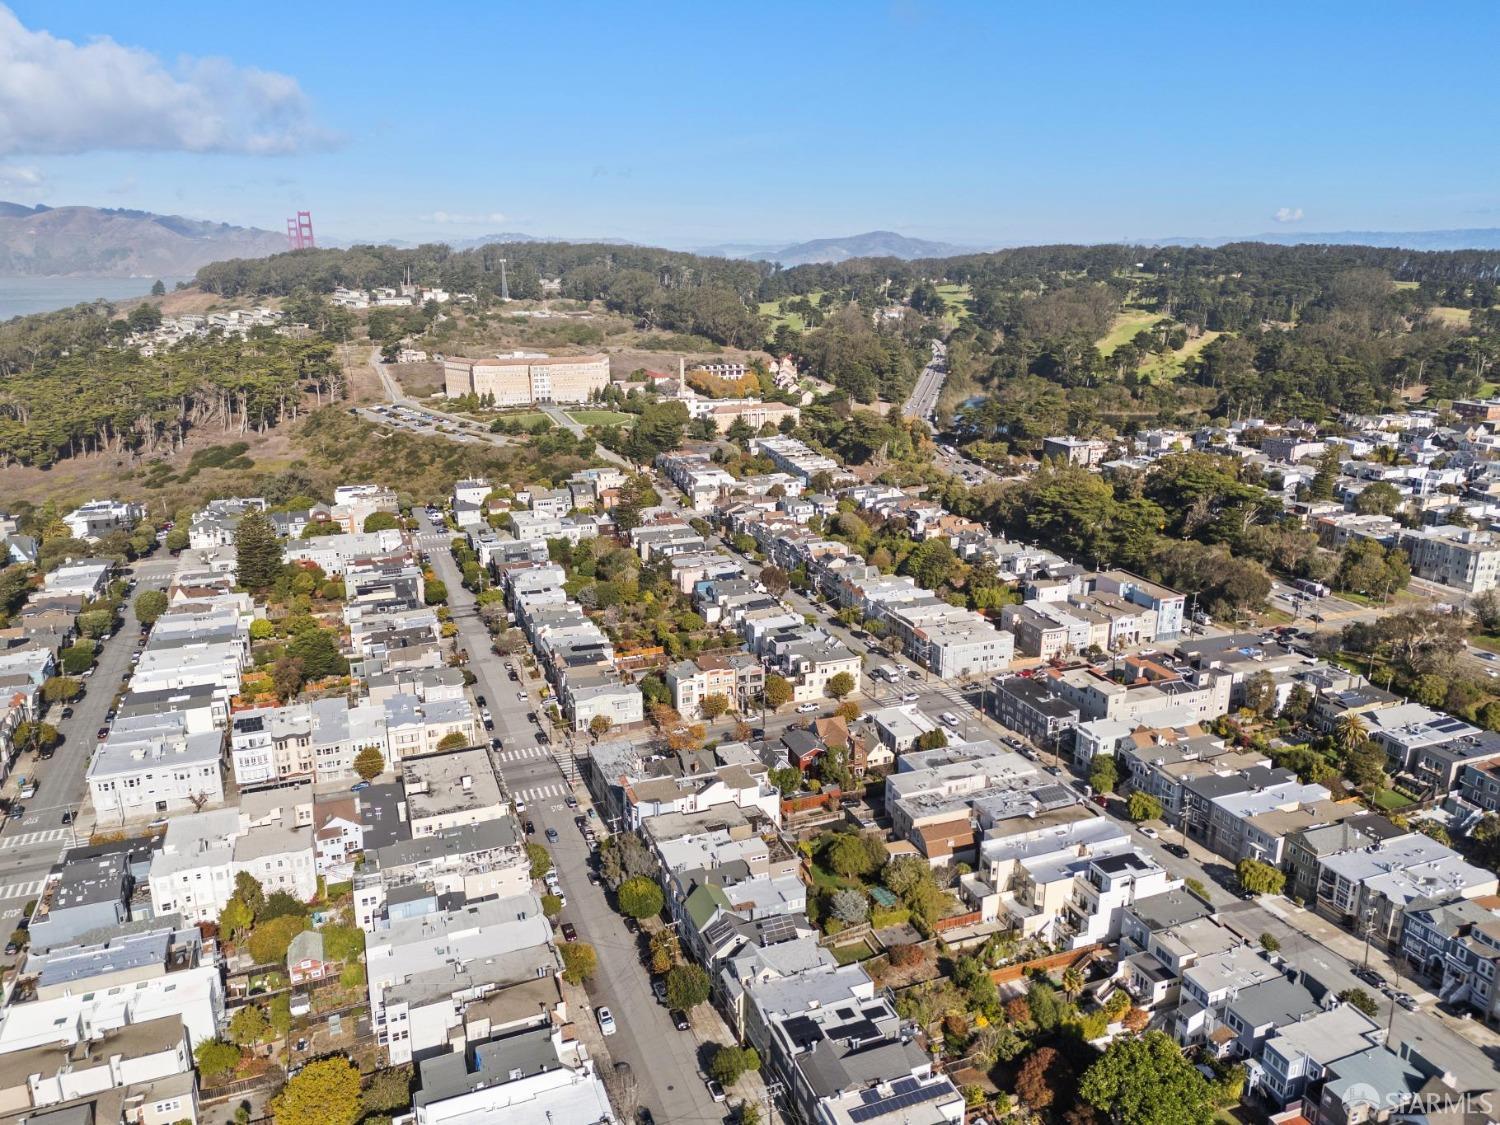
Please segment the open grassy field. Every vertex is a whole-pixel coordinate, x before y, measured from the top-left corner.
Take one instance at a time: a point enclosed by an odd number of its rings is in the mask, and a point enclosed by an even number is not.
[[[1154,382],[1174,379],[1181,375],[1185,369],[1187,362],[1222,333],[1215,331],[1206,331],[1186,343],[1183,348],[1159,357],[1154,356],[1140,368],[1141,376]]]
[[[1105,356],[1112,354],[1115,349],[1132,339],[1139,332],[1148,329],[1161,318],[1160,314],[1128,309],[1117,314],[1111,329],[1096,345],[1100,353]]]
[[[936,286],[937,291],[947,306],[947,318],[956,323],[970,315],[969,301],[972,297],[972,290],[970,286],[949,283]]]
[[[607,426],[616,425],[632,425],[636,415],[616,411],[599,409],[587,409],[567,412],[570,417],[584,426],[594,425]]]
[[[509,412],[494,414],[483,412],[475,415],[476,418],[487,419],[497,418],[512,423],[518,423],[523,426],[529,427],[540,421],[551,421],[548,415],[540,411],[524,411],[520,412]]]
[[[795,298],[784,298],[780,300],[760,303],[758,310],[761,315],[769,318],[771,331],[784,322],[796,331],[805,331],[807,326],[803,317],[799,314],[785,311],[784,305]],[[806,295],[809,300],[820,308],[823,291],[814,291]]]
[[[1461,308],[1446,306],[1436,306],[1431,311],[1434,317],[1449,326],[1457,328],[1467,328],[1470,323],[1470,310]]]

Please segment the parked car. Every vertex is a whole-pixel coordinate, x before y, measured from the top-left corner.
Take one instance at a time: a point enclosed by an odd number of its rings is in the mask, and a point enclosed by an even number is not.
[[[597,1018],[602,1036],[609,1036],[614,1035],[617,1029],[615,1021],[608,1007],[599,1007],[597,1011]]]
[[[1180,844],[1174,843],[1164,845],[1164,850],[1175,857],[1185,859],[1189,857],[1189,853],[1186,847]]]
[[[1139,829],[1141,835],[1151,839],[1155,839],[1159,838],[1159,831],[1149,826],[1144,826]]]
[[[101,726],[96,733],[97,739],[101,741],[108,739],[110,731],[108,726]]]
[[[1418,1008],[1418,1004],[1415,998],[1408,993],[1402,992],[1395,995],[1395,1002],[1407,1011],[1416,1011]]]
[[[570,794],[565,800],[566,807],[571,810],[575,810],[579,807],[577,799]]]
[[[370,782],[366,780],[361,780],[351,787],[351,791],[356,792],[360,792],[370,787]]]
[[[572,923],[564,922],[561,927],[561,932],[563,937],[566,942],[572,942],[576,941],[578,936],[576,928]]]
[[[527,701],[527,696],[525,691],[517,691],[517,701],[523,703]]]
[[[74,819],[74,812],[70,810],[65,810],[61,816],[61,823],[64,825],[71,825]]]
[[[709,1094],[713,1101],[717,1103],[722,1103],[726,1101],[727,1096],[721,1085],[712,1078],[706,1080],[706,1087]]]
[[[809,702],[798,706],[795,711],[800,714],[807,714],[815,712],[819,709],[818,704]]]
[[[677,1030],[682,1031],[690,1030],[691,1024],[685,1012],[678,1010],[671,1011],[671,1017]]]
[[[660,979],[654,979],[651,986],[653,994],[659,1003],[666,1004],[667,1000],[667,990],[664,981]]]
[[[63,706],[61,713],[61,719],[68,719],[72,717],[73,713],[73,708],[70,706]]]
[[[496,736],[490,739],[490,746],[492,750],[498,751],[502,749],[502,740]]]
[[[524,830],[527,835],[534,835],[535,831],[534,821],[527,819],[524,824]]]
[[[475,698],[476,702],[481,709],[485,709],[487,705],[485,696],[481,694],[476,694]]]

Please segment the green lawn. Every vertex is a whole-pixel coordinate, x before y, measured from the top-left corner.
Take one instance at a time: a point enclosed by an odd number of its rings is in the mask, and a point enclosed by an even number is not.
[[[876,955],[876,951],[865,938],[852,943],[834,946],[830,951],[838,965],[844,966],[867,959]]]
[[[606,426],[619,425],[632,425],[637,416],[627,413],[601,409],[587,409],[568,412],[568,416],[585,426],[594,425]]]
[[[1118,347],[1134,338],[1137,333],[1148,329],[1159,320],[1163,319],[1160,314],[1135,310],[1126,310],[1116,315],[1115,321],[1110,330],[1096,345],[1101,355],[1108,356]]]
[[[1179,350],[1159,357],[1154,356],[1141,365],[1140,372],[1141,377],[1153,381],[1174,379],[1182,374],[1188,361],[1223,333],[1216,331],[1205,331],[1195,338],[1191,339]]]
[[[947,306],[947,316],[956,322],[970,315],[969,301],[972,297],[972,288],[968,285],[946,283],[935,287]]]
[[[1373,798],[1373,803],[1385,811],[1396,811],[1415,803],[1393,789],[1384,789],[1376,792]]]
[[[551,421],[548,415],[539,411],[530,411],[526,412],[505,413],[490,415],[475,415],[476,418],[482,419],[487,418],[491,420],[498,418],[507,422],[516,423],[528,427],[539,421]]]
[[[785,323],[795,330],[801,332],[806,330],[807,326],[801,314],[784,311],[783,306],[786,302],[799,299],[796,296],[779,300],[760,303],[758,312],[770,320],[770,330],[774,331],[778,325]],[[805,295],[812,303],[822,309],[821,301],[824,291],[813,291]]]

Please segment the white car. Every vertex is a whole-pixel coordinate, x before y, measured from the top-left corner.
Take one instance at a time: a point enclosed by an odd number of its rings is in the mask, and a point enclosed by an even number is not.
[[[1139,828],[1141,835],[1151,839],[1155,839],[1159,838],[1159,832],[1155,829],[1148,826]]]
[[[913,692],[908,692],[901,697],[902,703],[909,703],[916,702],[919,698],[918,694]]]
[[[797,713],[802,714],[807,714],[815,712],[819,709],[817,703],[805,703],[796,708]]]
[[[939,717],[941,722],[950,727],[956,727],[959,721],[956,715],[950,712],[943,712]]]
[[[607,1007],[599,1007],[597,1011],[597,1017],[602,1036],[610,1036],[616,1033],[617,1027],[611,1012]]]

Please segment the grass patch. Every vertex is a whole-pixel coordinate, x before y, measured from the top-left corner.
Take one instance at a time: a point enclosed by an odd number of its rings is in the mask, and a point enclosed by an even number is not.
[[[844,966],[869,959],[875,956],[877,952],[865,938],[858,941],[832,947],[831,953],[839,966]]]
[[[1482,634],[1471,635],[1468,640],[1474,647],[1481,648],[1491,652],[1500,653],[1500,635]]]
[[[569,411],[568,416],[580,424],[587,426],[591,425],[608,426],[633,424],[636,416],[632,414],[616,411],[600,409]]]
[[[1163,317],[1156,313],[1133,310],[1118,313],[1110,330],[1096,345],[1101,355],[1108,356],[1117,348],[1133,339],[1136,334],[1149,328]]]
[[[1154,356],[1142,365],[1139,371],[1140,377],[1151,381],[1176,379],[1185,371],[1188,362],[1214,340],[1224,333],[1216,331],[1205,331],[1195,338],[1190,339],[1181,349],[1161,356]]]
[[[773,301],[761,302],[758,309],[759,313],[769,319],[771,332],[783,322],[798,332],[806,331],[807,325],[803,316],[799,313],[787,311],[785,307],[789,302],[800,300],[800,295]],[[821,303],[825,291],[816,290],[804,295],[813,305],[826,312]]]
[[[1400,793],[1393,789],[1383,789],[1376,792],[1372,799],[1375,805],[1385,811],[1395,811],[1411,806],[1414,802]]]
[[[517,423],[524,427],[529,427],[541,421],[551,422],[551,418],[546,413],[538,411],[527,412],[474,415],[476,419],[492,420],[499,419],[508,422]]]
[[[935,286],[937,292],[947,307],[945,319],[950,319],[956,322],[963,320],[971,314],[970,302],[972,298],[972,288],[967,284],[946,283]]]
[[[1431,309],[1431,315],[1446,325],[1457,328],[1467,328],[1470,323],[1470,310],[1447,306],[1436,306]]]

